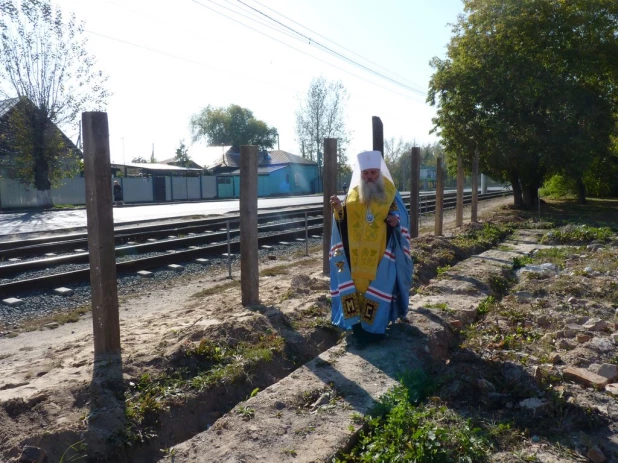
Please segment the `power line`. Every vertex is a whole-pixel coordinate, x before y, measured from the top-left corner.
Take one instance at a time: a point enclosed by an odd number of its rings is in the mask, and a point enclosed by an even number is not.
[[[385,79],[403,88],[421,95],[425,97],[426,93],[396,80],[370,68],[361,63],[350,58],[314,40],[310,37],[288,26],[274,18],[247,4],[242,0],[236,0],[240,3],[253,10],[294,33],[307,40],[310,45],[314,44],[320,47],[334,55],[384,79]]]
[[[350,71],[323,60],[315,56],[293,46],[288,43],[271,36],[245,23],[227,15],[215,9],[203,4],[196,0],[190,0],[194,3],[239,24],[240,24],[273,40],[281,44],[291,48],[310,57],[351,75],[383,89],[404,97],[412,99],[411,95],[405,94],[379,84],[363,77]],[[422,96],[426,96],[417,90],[408,87],[408,89]],[[211,0],[207,0],[218,6],[223,6]]]
[[[409,79],[394,72],[375,62],[370,60],[355,52],[345,47],[317,32],[316,32],[291,18],[290,18],[275,10],[261,3],[257,0],[253,0],[254,2],[263,7],[282,17],[295,24],[320,37],[342,49],[370,63],[408,82],[412,85],[422,89],[422,86],[413,82]]]

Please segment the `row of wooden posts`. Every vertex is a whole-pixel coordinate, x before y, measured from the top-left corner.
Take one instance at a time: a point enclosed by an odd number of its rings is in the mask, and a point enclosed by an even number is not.
[[[109,180],[110,162],[109,134],[107,112],[88,112],[82,114],[84,161],[85,166],[88,243],[90,251],[90,276],[95,360],[108,355],[120,355],[120,331],[111,186]],[[244,306],[259,304],[257,193],[258,146],[240,146],[240,225],[241,301]],[[329,274],[329,260],[332,213],[329,197],[337,193],[337,139],[328,138],[324,140],[323,272]],[[410,195],[410,236],[418,237],[419,207],[420,148],[412,148]],[[444,179],[442,160],[438,158],[435,221],[435,235],[442,235]],[[463,225],[463,168],[459,159],[458,164],[456,226]],[[383,153],[383,126],[379,117],[373,117],[373,149]],[[471,221],[477,221],[478,155],[473,166],[472,207]]]

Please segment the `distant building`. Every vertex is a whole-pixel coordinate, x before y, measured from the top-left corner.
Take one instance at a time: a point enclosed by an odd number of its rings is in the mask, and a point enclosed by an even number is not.
[[[311,194],[320,191],[320,187],[318,183],[318,166],[316,162],[308,160],[296,155],[280,150],[272,150],[270,151],[260,151],[258,155],[258,196],[262,197],[267,196]],[[217,192],[219,198],[238,197],[240,193],[240,153],[230,148],[221,154],[214,163],[209,166],[208,170],[217,177]]]
[[[31,109],[38,110],[34,104],[27,98],[14,98],[12,99],[0,100],[0,176],[7,178],[15,178],[11,168],[13,164],[15,157],[24,154],[17,151],[15,144],[15,135],[12,131],[10,121],[12,116],[25,105]],[[64,142],[66,155],[72,151],[79,152],[75,144],[53,123],[53,130],[57,131],[61,136]]]

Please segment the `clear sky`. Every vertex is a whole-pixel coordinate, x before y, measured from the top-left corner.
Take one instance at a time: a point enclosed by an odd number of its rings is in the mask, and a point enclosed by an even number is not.
[[[150,158],[153,144],[157,160],[172,158],[181,139],[191,146],[189,124],[190,117],[209,104],[216,106],[236,104],[251,110],[257,118],[278,129],[281,149],[300,155],[295,133],[295,114],[313,78],[323,76],[329,80],[340,80],[349,92],[345,123],[352,134],[349,154],[372,148],[371,116],[379,116],[383,121],[385,138],[395,137],[419,143],[433,142],[437,138],[429,134],[435,110],[425,102],[428,82],[432,72],[429,62],[434,55],[444,59],[451,32],[451,25],[463,11],[462,0],[384,0],[380,2],[363,0],[242,0],[248,5],[284,23],[293,30],[419,92],[412,91],[325,52],[308,40],[297,40],[292,31],[280,27],[265,17],[234,0],[52,0],[66,13],[73,12],[85,22],[88,49],[97,59],[97,67],[109,76],[108,87],[113,93],[108,102],[112,161],[121,162],[139,156]],[[205,146],[203,142],[189,147],[189,156],[197,159]]]

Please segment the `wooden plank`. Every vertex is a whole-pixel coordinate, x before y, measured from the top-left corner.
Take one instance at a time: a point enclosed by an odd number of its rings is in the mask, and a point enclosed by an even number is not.
[[[373,146],[373,151],[379,151],[382,153],[382,157],[384,157],[384,141],[383,128],[383,124],[380,118],[376,116],[372,116],[372,121]]]
[[[241,298],[243,306],[259,304],[258,240],[257,202],[258,188],[257,182],[258,156],[258,147],[253,145],[242,145],[240,149],[240,196],[239,200],[240,226],[241,284]]]
[[[436,192],[435,215],[435,221],[434,232],[435,236],[442,236],[443,224],[443,212],[444,190],[444,170],[442,164],[442,158],[438,157],[437,159],[436,172]]]
[[[475,224],[478,220],[478,175],[479,157],[479,153],[478,148],[475,152],[475,154],[472,169],[472,188],[471,211],[471,222]]]
[[[457,160],[457,188],[456,211],[456,215],[455,226],[460,228],[463,224],[463,201],[464,179],[463,163],[462,160],[461,155],[458,155]]]
[[[418,237],[419,231],[419,203],[420,181],[420,147],[413,147],[411,155],[411,170],[410,193],[410,236],[414,238]]]
[[[108,118],[105,112],[84,112],[82,116],[86,202],[91,294],[93,321],[94,353],[95,357],[106,354],[120,354],[120,333],[113,217]]]
[[[324,185],[323,208],[324,225],[323,228],[323,273],[327,276],[330,272],[329,259],[330,245],[333,217],[330,201],[330,197],[337,193],[337,139],[327,137],[324,141]]]

